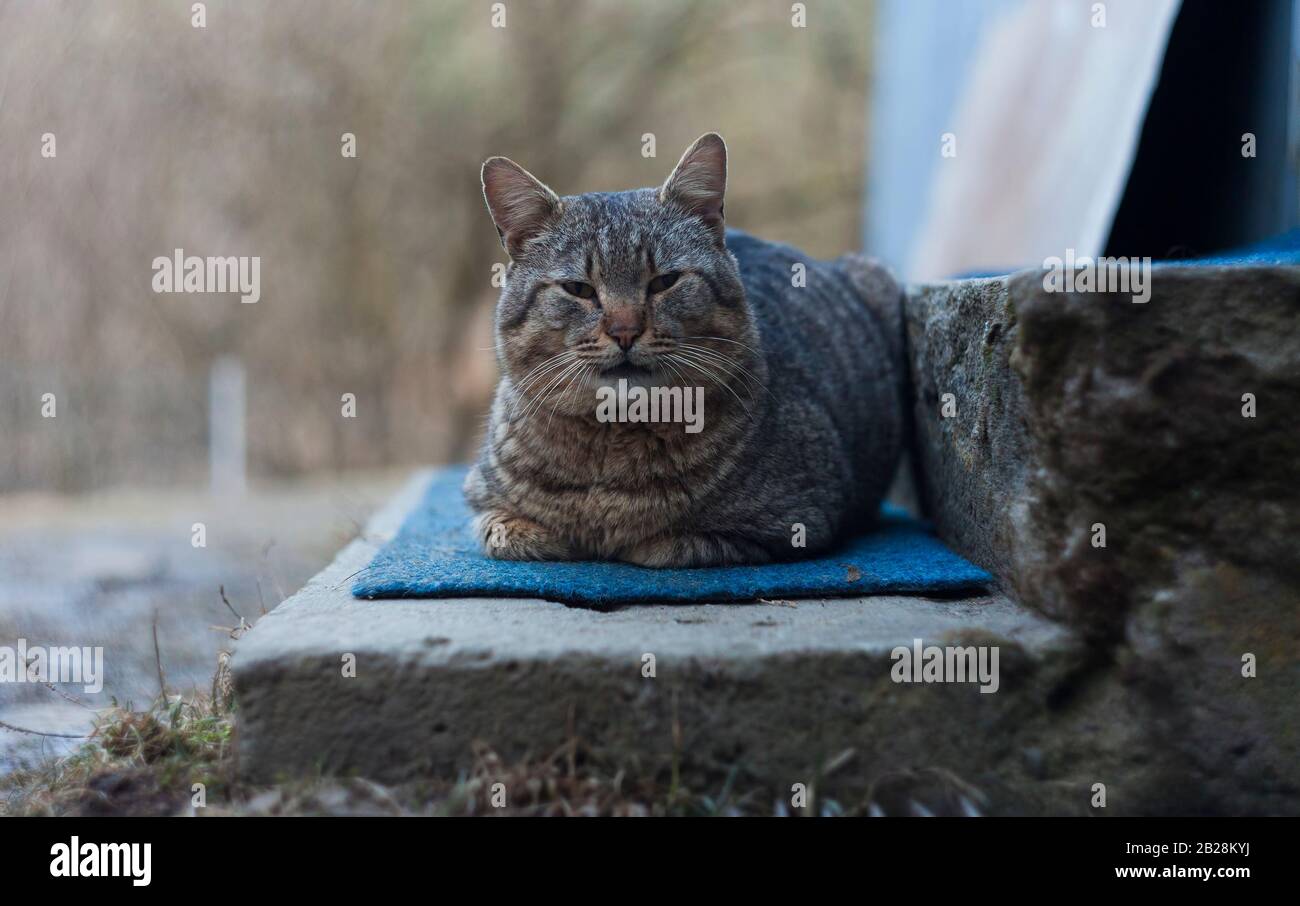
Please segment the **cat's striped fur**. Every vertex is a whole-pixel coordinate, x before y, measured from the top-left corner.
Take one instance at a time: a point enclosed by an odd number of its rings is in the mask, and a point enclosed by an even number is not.
[[[694,143],[662,188],[559,198],[516,164],[496,157],[484,164],[484,193],[511,261],[497,311],[496,338],[501,375],[481,456],[465,482],[466,497],[479,514],[475,528],[490,556],[518,559],[617,559],[649,566],[699,566],[790,558],[826,550],[845,532],[873,519],[897,465],[903,436],[900,289],[883,269],[855,256],[824,262],[723,227],[726,146],[712,133]],[[704,430],[692,435],[679,423],[603,423],[596,418],[597,390],[621,376],[637,385],[703,386]]]

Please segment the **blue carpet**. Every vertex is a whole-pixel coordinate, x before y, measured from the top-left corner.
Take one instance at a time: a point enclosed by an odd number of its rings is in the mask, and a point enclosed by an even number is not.
[[[1153,267],[1182,266],[1300,266],[1300,227],[1247,246],[1205,256],[1182,259],[1165,259],[1153,261]],[[952,279],[970,279],[1006,276],[1021,269],[1041,268],[1042,264],[1027,264],[1020,268],[1012,268],[968,271],[957,275]]]
[[[1190,259],[1164,261],[1156,263],[1172,266],[1179,265],[1218,266],[1293,266],[1300,265],[1300,227],[1254,244],[1222,253]]]
[[[988,574],[950,551],[920,523],[888,507],[877,530],[852,540],[832,555],[788,563],[739,567],[657,570],[619,563],[498,561],[483,557],[468,530],[470,513],[460,490],[466,468],[454,467],[437,472],[421,505],[409,515],[396,537],[380,550],[354,583],[353,595],[365,598],[424,597],[528,597],[591,605],[642,602],[748,601],[758,598],[810,597],[904,593],[951,593],[977,590],[992,580]]]

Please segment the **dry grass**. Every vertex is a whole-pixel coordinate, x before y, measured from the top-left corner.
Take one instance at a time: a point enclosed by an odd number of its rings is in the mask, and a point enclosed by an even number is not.
[[[143,712],[117,705],[100,713],[86,744],[72,755],[36,769],[17,772],[0,779],[0,815],[162,815],[179,813],[190,803],[192,784],[202,783],[210,797],[231,789],[233,726],[229,715],[216,712],[206,697],[187,700],[177,696],[160,697]]]
[[[643,777],[595,758],[585,744],[575,737],[547,757],[508,764],[486,742],[475,745],[473,766],[467,777],[430,780],[389,787],[361,778],[302,778],[276,787],[241,784],[236,773],[233,714],[215,707],[207,695],[191,699],[161,696],[144,711],[117,706],[102,713],[86,744],[76,753],[39,769],[17,772],[0,780],[0,815],[311,815],[423,815],[636,816],[752,814],[758,804],[751,798],[731,796],[729,781],[714,796],[687,790],[672,778]],[[195,784],[204,784],[205,806],[194,807]]]

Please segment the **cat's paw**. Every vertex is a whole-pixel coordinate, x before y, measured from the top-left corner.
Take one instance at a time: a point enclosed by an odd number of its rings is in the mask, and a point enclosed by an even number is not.
[[[473,531],[486,555],[495,559],[514,560],[565,560],[573,558],[569,546],[553,532],[535,521],[502,511],[489,510],[476,517],[473,522]]]
[[[644,541],[623,552],[619,559],[641,566],[656,568],[681,568],[766,563],[772,560],[770,553],[760,545],[748,539],[718,534],[696,534],[676,536],[661,536]]]

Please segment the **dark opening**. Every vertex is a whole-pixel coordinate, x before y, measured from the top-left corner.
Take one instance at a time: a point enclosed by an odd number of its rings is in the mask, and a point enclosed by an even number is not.
[[[1227,3],[1216,0],[1184,0],[1171,36],[1158,84],[1143,128],[1135,161],[1107,244],[1106,255],[1148,256],[1154,259],[1186,258],[1257,242],[1297,225],[1295,160],[1290,159],[1288,132],[1297,118],[1291,82],[1296,61],[1294,45],[1295,0],[1251,0]],[[1242,155],[1243,133],[1255,134],[1255,158]]]

